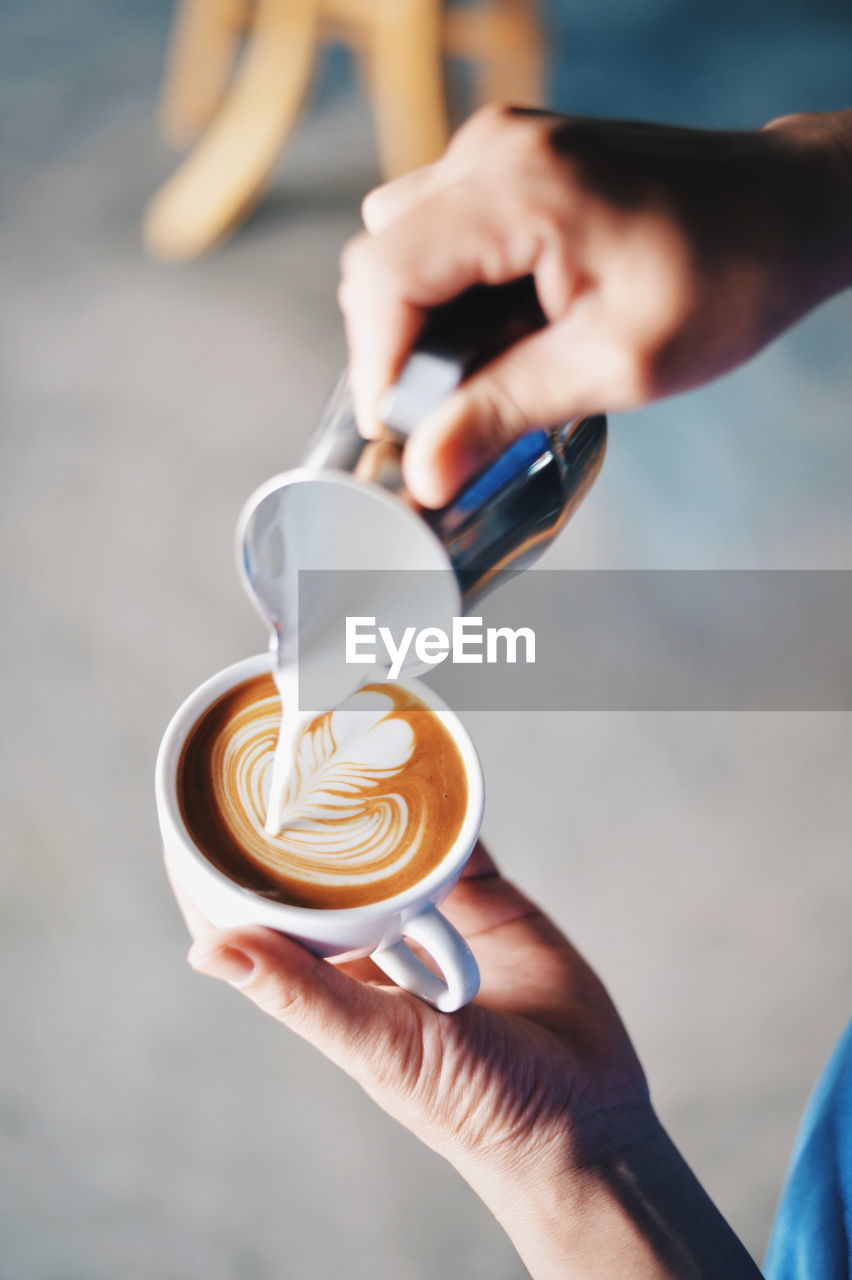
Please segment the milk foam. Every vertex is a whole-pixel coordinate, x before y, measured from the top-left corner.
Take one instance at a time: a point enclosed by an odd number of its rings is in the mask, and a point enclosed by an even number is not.
[[[358,878],[363,884],[382,877],[385,867],[409,821],[409,809],[402,794],[385,790],[379,797],[377,789],[402,771],[414,748],[414,733],[406,721],[387,717],[394,705],[387,695],[362,693],[353,695],[344,705],[305,726],[304,717],[293,717],[290,728],[279,736],[270,780],[265,831],[269,834],[269,814],[275,814],[278,829],[273,833],[275,846],[316,862],[315,877],[321,883],[343,883],[325,862],[332,857],[348,883],[354,870],[361,868]],[[406,856],[393,860],[397,872],[418,852],[419,838],[409,842]],[[282,742],[286,753],[285,796],[274,790],[281,785]],[[291,769],[292,743],[298,748]]]
[[[282,713],[268,794],[268,800],[264,829],[267,835],[278,836],[285,826],[292,827],[305,819],[293,801],[297,790],[304,789],[307,779],[305,762],[300,767],[297,757],[303,735],[315,716],[315,712],[298,711],[299,672],[297,664],[279,661],[272,674],[281,699]],[[359,668],[352,673],[350,687],[344,692],[351,697],[365,681],[366,677]],[[296,773],[300,768],[300,775],[297,782]]]
[[[417,818],[418,831],[411,828],[414,816],[404,794],[387,786],[402,771],[414,750],[414,733],[408,721],[393,716],[394,702],[388,694],[363,690],[350,697],[342,706],[305,724],[300,716],[301,734],[291,775],[289,741],[293,736],[292,726],[278,736],[274,760],[269,760],[269,727],[276,708],[264,709],[243,726],[238,726],[227,744],[221,768],[235,790],[236,802],[252,829],[251,860],[273,872],[282,865],[315,884],[375,883],[390,873],[398,874],[418,854],[422,838],[422,815]],[[277,803],[280,829],[270,836],[268,815]],[[272,792],[285,777],[286,806]],[[286,774],[279,766],[286,759]],[[281,756],[282,741],[288,754]]]
[[[281,699],[270,675],[261,675],[234,687],[209,708],[188,737],[179,767],[180,808],[192,838],[213,863],[239,883],[281,901],[312,907],[349,907],[390,897],[422,879],[444,857],[459,833],[467,807],[465,767],[452,735],[439,716],[409,690],[391,683],[367,685],[334,710],[313,718],[299,736],[280,830],[272,836],[265,831],[281,720]]]

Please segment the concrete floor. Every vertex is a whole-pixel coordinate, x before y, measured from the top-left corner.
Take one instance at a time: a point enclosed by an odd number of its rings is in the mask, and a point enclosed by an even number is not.
[[[509,1280],[524,1273],[506,1239],[452,1171],[395,1126],[332,1067],[224,987],[194,976],[182,963],[187,941],[161,872],[151,777],[158,737],[177,701],[206,674],[264,643],[232,570],[231,531],[242,500],[256,483],[294,460],[344,352],[334,303],[337,254],[376,175],[367,120],[331,78],[291,149],[274,192],[227,251],[182,270],[150,264],[141,253],[136,223],[145,200],[174,162],[156,142],[153,107],[167,19],[166,5],[8,5],[5,177],[5,419],[0,446],[3,617],[2,894],[3,1051],[0,1055],[0,1274],[4,1280],[278,1280],[423,1280],[444,1275]],[[852,727],[849,715],[565,715],[499,717],[466,716],[481,748],[491,796],[485,834],[512,875],[546,902],[606,978],[638,1043],[664,1121],[754,1253],[762,1252],[796,1121],[813,1078],[849,1014],[850,778]],[[547,561],[549,566],[852,568],[851,296],[830,303],[748,367],[716,386],[612,423],[610,457],[599,487]],[[771,33],[743,5],[607,2],[588,14],[551,2],[554,99],[565,109],[748,125],[790,108],[842,106],[852,29],[834,5],[775,5]]]

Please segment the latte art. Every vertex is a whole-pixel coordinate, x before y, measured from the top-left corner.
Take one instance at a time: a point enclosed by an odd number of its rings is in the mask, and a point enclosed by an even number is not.
[[[297,905],[328,908],[354,906],[390,897],[422,879],[448,852],[460,830],[467,803],[466,772],[456,743],[437,715],[409,691],[392,684],[366,686],[337,709],[313,719],[300,738],[278,835],[264,830],[281,714],[281,700],[270,676],[259,676],[235,687],[209,708],[189,735],[179,767],[179,795],[185,825],[204,854],[230,877],[264,895]]]

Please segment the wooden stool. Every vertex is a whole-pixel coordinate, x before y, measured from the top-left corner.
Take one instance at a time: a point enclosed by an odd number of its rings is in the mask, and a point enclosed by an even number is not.
[[[225,239],[259,198],[302,105],[319,45],[326,39],[343,40],[356,51],[371,101],[382,171],[387,179],[437,159],[449,138],[443,83],[443,54],[473,61],[479,100],[537,105],[540,93],[542,53],[534,0],[488,0],[444,13],[441,0],[181,0],[176,16],[161,103],[162,130],[170,140],[183,144],[199,138],[186,160],[153,198],[142,227],[146,246],[153,255],[168,260],[191,259]]]

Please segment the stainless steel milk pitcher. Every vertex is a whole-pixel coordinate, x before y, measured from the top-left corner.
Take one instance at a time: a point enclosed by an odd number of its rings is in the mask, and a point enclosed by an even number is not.
[[[561,426],[536,429],[523,435],[440,511],[421,509],[405,490],[401,466],[402,452],[408,435],[460,382],[499,353],[545,324],[531,276],[503,286],[477,286],[430,313],[413,351],[387,401],[383,415],[388,437],[375,441],[365,440],[358,432],[346,373],[341,377],[325,407],[302,461],[307,473],[343,473],[389,492],[418,514],[440,542],[455,573],[465,608],[487,590],[496,572],[527,568],[544,552],[579,505],[601,468],[606,448],[607,422],[603,415],[574,419]]]
[[[387,437],[369,442],[358,433],[346,375],[340,380],[307,447],[302,466],[269,479],[248,499],[237,525],[238,566],[247,592],[268,626],[280,663],[298,660],[302,674],[310,664],[323,672],[320,686],[329,706],[334,702],[330,675],[342,626],[350,616],[369,615],[392,627],[435,627],[466,610],[492,586],[499,571],[516,572],[535,562],[576,509],[601,467],[606,445],[606,418],[596,415],[524,434],[440,511],[419,508],[405,489],[400,461],[407,436],[463,379],[502,350],[546,323],[530,277],[504,286],[474,288],[431,313],[382,413]],[[341,698],[347,695],[345,672],[341,674]]]

